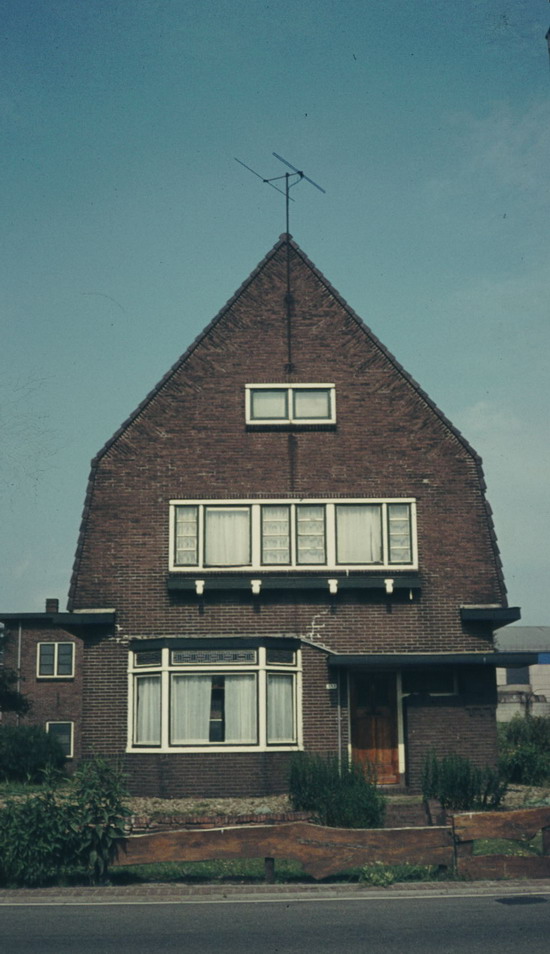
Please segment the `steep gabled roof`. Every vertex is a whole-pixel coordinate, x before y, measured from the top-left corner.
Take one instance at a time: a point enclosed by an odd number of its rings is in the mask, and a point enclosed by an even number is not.
[[[277,242],[220,310],[134,411],[121,425],[93,459],[86,494],[69,595],[70,602],[81,558],[86,524],[98,465],[101,459],[155,398],[255,280],[269,262],[284,248],[290,248],[310,270],[340,306],[365,334],[386,359],[407,382],[454,436],[472,458],[476,466],[484,501],[502,593],[506,593],[499,551],[493,524],[491,507],[485,497],[486,486],[480,457],[458,429],[453,424],[357,314],[308,257],[288,233],[283,233]]]

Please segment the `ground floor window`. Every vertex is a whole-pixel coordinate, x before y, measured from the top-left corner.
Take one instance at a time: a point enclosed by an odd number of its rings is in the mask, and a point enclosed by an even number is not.
[[[182,649],[134,650],[129,653],[130,749],[154,748],[163,750],[188,749],[260,748],[297,746],[299,742],[299,721],[300,655],[299,650],[259,646],[252,649]]]
[[[66,758],[73,758],[73,734],[74,726],[72,722],[46,722],[46,732],[51,736],[57,739],[61,747]]]

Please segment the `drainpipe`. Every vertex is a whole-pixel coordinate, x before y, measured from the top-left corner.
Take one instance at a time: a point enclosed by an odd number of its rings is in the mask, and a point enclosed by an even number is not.
[[[17,677],[16,688],[19,693],[21,686],[21,671],[22,649],[22,625],[20,620],[18,626],[17,651]],[[20,721],[20,716],[18,713],[17,718],[17,724],[19,727]]]

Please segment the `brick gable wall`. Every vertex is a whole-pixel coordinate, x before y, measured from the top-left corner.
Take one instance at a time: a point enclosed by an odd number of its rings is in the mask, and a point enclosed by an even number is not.
[[[482,651],[492,647],[489,629],[461,624],[460,604],[505,604],[505,592],[478,461],[465,443],[296,250],[291,248],[292,326],[292,373],[287,375],[286,247],[283,243],[268,258],[221,316],[97,459],[88,495],[71,591],[71,608],[117,607],[117,639],[85,642],[84,748],[124,752],[127,728],[127,639],[142,636],[193,636],[286,634],[308,639],[340,653]],[[326,593],[207,594],[205,598],[167,591],[170,499],[260,498],[264,497],[412,497],[416,498],[421,595],[343,592],[334,599]],[[197,785],[205,796],[221,783],[214,766],[233,765],[233,793],[239,793],[249,772],[249,790],[281,790],[286,753],[247,753],[243,756],[126,756],[136,783],[147,789]],[[337,425],[334,429],[256,430],[245,425],[245,383],[284,382],[333,382],[336,387]],[[347,713],[338,712],[322,650],[304,650],[304,736],[308,748],[333,751],[347,740]],[[431,707],[426,717],[432,728],[438,723]]]

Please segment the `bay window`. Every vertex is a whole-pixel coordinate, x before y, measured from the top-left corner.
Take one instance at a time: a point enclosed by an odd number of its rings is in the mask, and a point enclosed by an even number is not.
[[[223,501],[172,501],[170,569],[176,571],[250,567],[257,569],[298,568],[302,569],[412,568],[416,563],[415,503],[413,499],[365,500],[357,499],[333,500]]]
[[[232,649],[174,650],[166,647],[157,651],[130,651],[129,670],[131,710],[129,750],[160,749],[164,751],[196,749],[207,751],[211,749],[283,746],[296,746],[298,742],[298,684],[300,668],[299,651],[292,649],[271,649],[260,646],[252,650]]]

